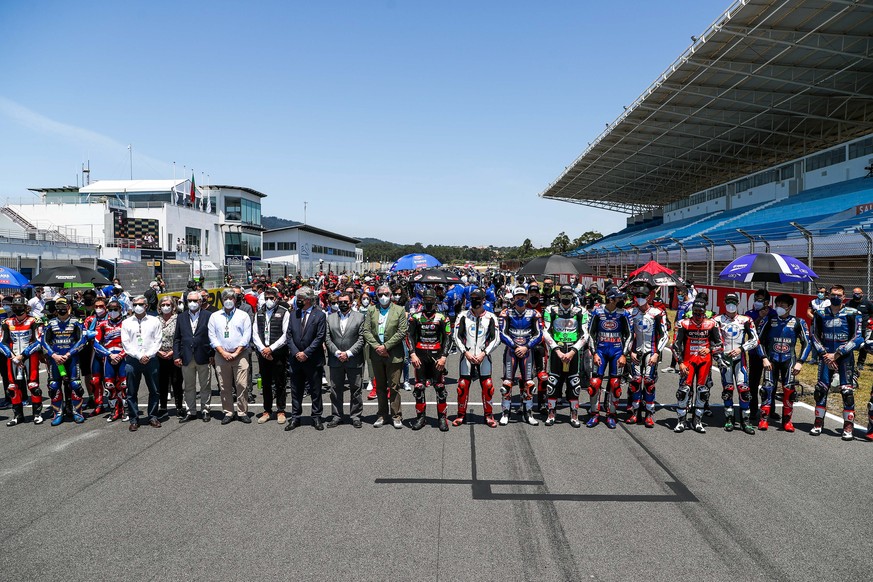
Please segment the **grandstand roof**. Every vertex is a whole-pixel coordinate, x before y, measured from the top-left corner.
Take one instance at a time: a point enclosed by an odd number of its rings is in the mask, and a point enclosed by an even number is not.
[[[675,62],[614,121],[588,147],[540,196],[633,214],[659,207],[717,185],[873,132],[873,3],[868,0],[734,0],[732,4]]]

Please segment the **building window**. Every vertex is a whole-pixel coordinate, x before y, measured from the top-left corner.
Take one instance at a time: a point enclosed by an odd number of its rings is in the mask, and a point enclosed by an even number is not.
[[[186,250],[189,252],[195,251],[199,251],[200,245],[201,234],[201,230],[196,228],[186,227],[185,232],[185,243],[188,248]]]
[[[849,159],[855,159],[862,156],[873,154],[873,137],[871,137],[851,144],[849,144]]]
[[[233,198],[225,197],[225,220],[240,221],[242,213],[241,204],[241,198]]]
[[[809,157],[805,159],[806,167],[806,171],[810,171],[819,169],[846,161],[846,151],[845,147],[839,147],[839,148],[826,151]]]
[[[275,251],[276,249],[276,244],[278,243],[272,242],[264,242],[263,249],[264,247],[264,251]]]

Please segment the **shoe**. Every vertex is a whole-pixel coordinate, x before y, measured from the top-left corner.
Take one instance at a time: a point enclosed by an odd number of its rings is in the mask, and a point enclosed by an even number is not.
[[[724,430],[727,432],[732,432],[734,429],[734,423],[732,418],[726,418],[724,426]]]
[[[523,411],[523,418],[524,422],[532,426],[536,426],[539,425],[539,421],[535,417],[532,411]]]
[[[249,417],[247,413],[241,413],[237,415],[237,420],[245,424],[251,424],[251,417]]]
[[[638,418],[636,414],[632,413],[626,420],[626,424],[628,424],[632,425],[637,423],[638,422]]]
[[[784,422],[782,427],[784,431],[789,432],[795,432],[795,429],[793,424],[791,420],[788,420]]]
[[[256,398],[253,393],[250,392],[248,398],[248,404],[253,404],[256,402]]]
[[[284,429],[286,431],[290,431],[300,427],[301,423],[300,419],[299,418],[295,418],[286,424],[286,425]]]
[[[121,419],[122,415],[122,412],[120,408],[115,408],[115,409],[112,413],[107,419],[106,417],[106,421],[110,423],[115,421]]]
[[[163,418],[168,415],[167,410],[168,409],[163,408],[158,410],[155,417],[159,418]]]
[[[820,426],[812,426],[814,427],[810,429],[810,433],[809,434],[813,436],[818,436],[820,435],[822,431],[822,427]]]
[[[33,419],[33,423],[38,425],[43,423],[44,419],[42,415],[40,414],[35,414]]]
[[[396,429],[402,429],[403,427],[402,418],[394,418],[393,421],[393,427]]]
[[[150,418],[148,424],[153,428],[161,428],[161,422],[156,418]]]
[[[865,435],[865,440],[867,440],[869,442],[873,442],[873,430],[869,430]]]
[[[597,426],[599,424],[600,420],[599,414],[595,414],[590,417],[586,423],[587,428],[593,428]]]
[[[74,413],[73,415],[73,419],[76,424],[81,424],[85,422],[85,418],[83,415],[78,413]]]
[[[844,422],[844,428],[841,437],[843,441],[849,441],[853,440],[853,431],[854,427],[852,422]]]
[[[384,418],[380,417],[373,423],[373,428],[379,428],[383,426],[384,426],[385,422]]]
[[[692,426],[693,430],[701,434],[705,434],[706,430],[699,417],[695,417]]]
[[[323,431],[325,429],[324,424],[321,418],[319,417],[314,417],[313,420],[313,425],[315,429],[319,431]]]
[[[552,426],[554,425],[556,420],[555,413],[554,411],[550,411],[544,423],[545,426]]]
[[[95,407],[93,411],[90,415],[91,417],[95,417],[107,412],[107,409],[101,405],[96,407]]]
[[[133,422],[129,424],[129,429],[127,429],[131,432],[135,432],[138,430],[139,426],[138,422]]]
[[[768,422],[767,418],[763,417],[759,420],[758,426],[758,430],[765,431],[768,429]]]
[[[746,434],[753,435],[755,434],[755,427],[750,424],[743,422],[740,423],[742,429]]]
[[[56,413],[50,424],[52,425],[50,426],[56,426],[60,425],[63,421],[63,413]]]
[[[685,420],[681,419],[678,419],[677,422],[676,426],[674,428],[674,432],[676,433],[680,433],[684,432],[687,428]]]
[[[369,400],[375,400],[377,397],[376,389],[375,385],[371,382],[372,388],[368,393],[367,398]]]
[[[655,424],[653,417],[651,414],[650,414],[645,417],[645,424],[646,428],[654,428]]]
[[[606,426],[610,429],[615,429],[617,425],[617,419],[613,416],[609,415],[611,416],[607,416],[606,422]]]
[[[487,415],[485,418],[485,422],[489,427],[494,428],[498,426],[498,424],[493,417],[493,415]]]
[[[189,414],[185,416],[180,418],[179,419],[179,423],[184,423],[189,422],[196,419],[198,415],[194,414]]]
[[[571,415],[570,422],[571,427],[575,428],[579,428],[583,425],[582,424],[579,420],[578,415],[578,413]]]
[[[203,422],[208,422],[212,419],[210,411],[202,411],[201,413]]]
[[[334,428],[342,424],[342,420],[340,418],[336,417],[332,417],[326,424],[327,428]]]
[[[444,414],[439,416],[438,423],[438,427],[441,432],[445,432],[449,431],[449,428],[446,415]]]
[[[277,423],[281,425],[286,423],[286,413],[283,411],[279,411],[281,412],[277,412],[276,419]]]
[[[466,420],[465,419],[465,415],[463,415],[459,414],[452,422],[453,426],[460,426],[464,424],[465,424]]]
[[[504,426],[508,425],[509,421],[509,418],[510,414],[508,410],[503,411],[503,412],[499,421],[499,425]]]
[[[221,425],[226,425],[230,423],[234,420],[234,416],[231,414],[226,414],[222,419],[221,421]]]
[[[426,423],[426,418],[424,413],[419,413],[414,421],[410,422],[410,428],[415,431],[420,430],[425,427]]]
[[[266,411],[257,417],[257,424],[263,424],[271,420],[271,413],[267,411]]]
[[[412,391],[413,387],[411,383],[408,381],[404,381],[402,386],[404,391]]]
[[[668,373],[675,373],[675,369],[672,367],[666,367],[661,369],[661,372]]]
[[[186,417],[187,415],[185,411],[184,407],[177,407],[176,412],[176,414],[177,418],[181,419]]]
[[[24,417],[19,415],[16,415],[6,423],[7,428],[8,427],[12,427],[24,422]]]
[[[363,428],[362,427],[362,423],[361,419],[357,418],[353,418],[355,419],[352,419],[352,426],[357,429]]]

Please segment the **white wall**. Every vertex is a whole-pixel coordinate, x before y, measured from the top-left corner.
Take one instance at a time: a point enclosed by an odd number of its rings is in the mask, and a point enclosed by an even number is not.
[[[804,173],[804,188],[809,189],[833,184],[856,178],[860,178],[866,176],[868,171],[863,168],[869,165],[873,155],[867,155],[841,163],[807,172]]]
[[[93,204],[44,204],[22,205],[9,205],[10,208],[40,229],[57,229],[63,234],[97,239],[97,244],[105,245],[105,236],[104,232],[105,218],[108,213],[102,202]]]

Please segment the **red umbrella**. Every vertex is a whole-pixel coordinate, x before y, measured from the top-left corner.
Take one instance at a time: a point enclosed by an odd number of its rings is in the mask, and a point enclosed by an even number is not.
[[[656,261],[652,260],[631,273],[627,277],[628,280],[632,280],[637,275],[641,273],[646,273],[653,274],[664,273],[668,275],[672,275],[676,272],[662,265]]]

